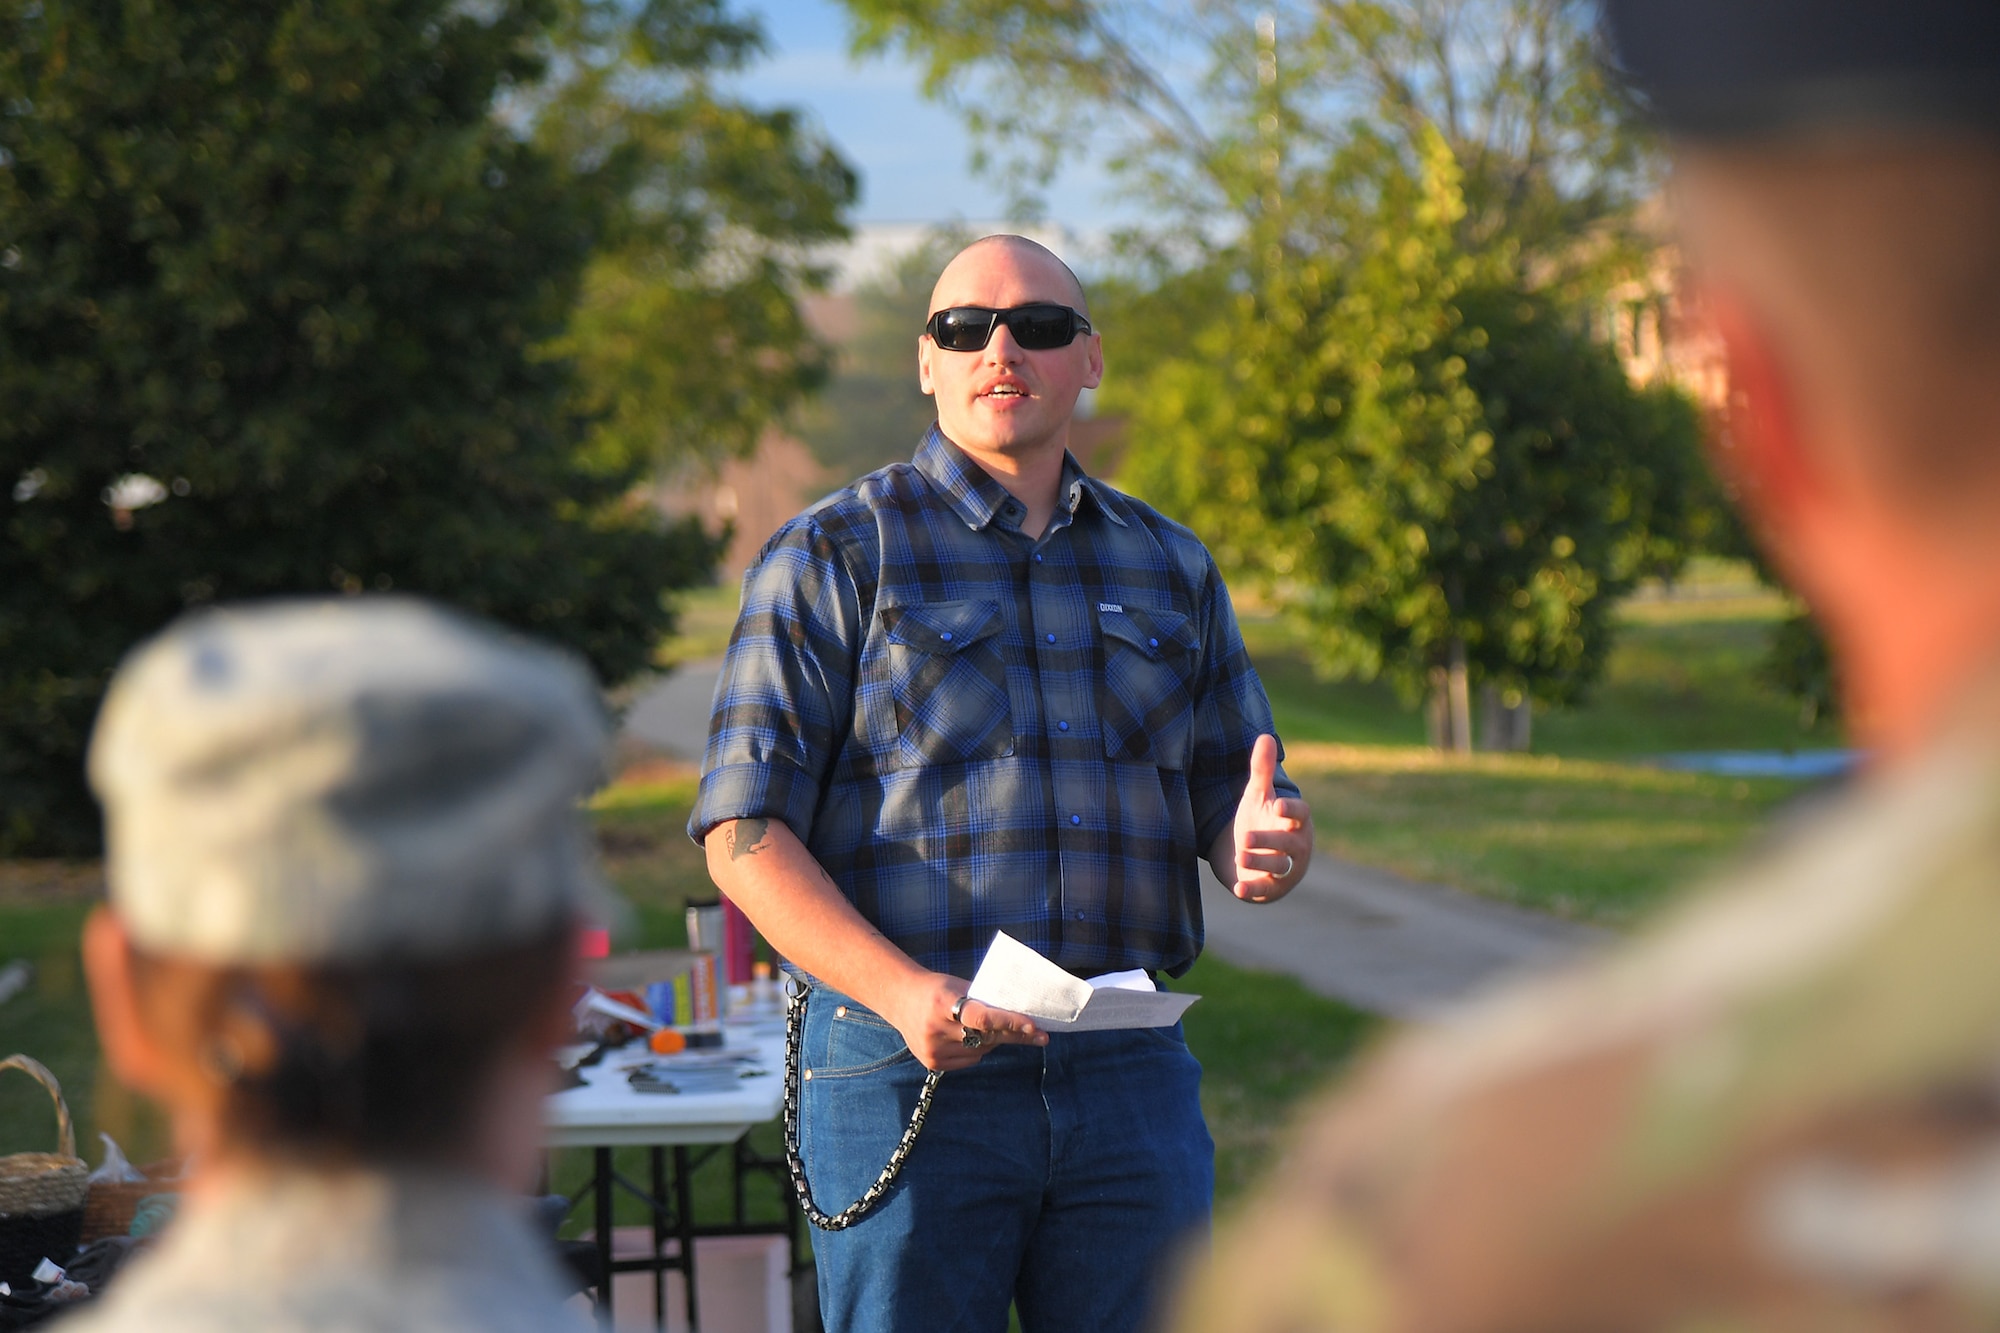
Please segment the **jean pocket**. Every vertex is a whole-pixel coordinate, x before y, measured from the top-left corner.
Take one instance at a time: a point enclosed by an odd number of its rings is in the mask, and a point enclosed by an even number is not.
[[[899,1031],[875,1013],[849,1000],[834,1001],[826,1019],[816,1061],[812,1049],[805,1052],[814,1080],[850,1078],[869,1075],[914,1059]],[[830,997],[816,997],[821,1005],[829,1002]]]
[[[890,682],[898,730],[898,758],[905,767],[968,762],[1011,755],[1014,745],[1006,666],[999,639],[1002,622],[998,603],[988,599],[887,606],[881,609],[889,645]]]
[[[1193,724],[1194,700],[1191,681],[1199,646],[1190,618],[1173,611],[1106,604],[1097,607],[1105,665],[1099,692],[1099,712],[1108,758],[1149,763],[1161,769],[1180,770],[1186,766]]]
[[[875,1179],[894,1148],[923,1083],[925,1071],[906,1046],[899,1032],[876,1014],[834,993],[816,991],[810,998],[800,1056],[799,1146],[808,1181],[818,1205],[831,1213],[847,1206]]]

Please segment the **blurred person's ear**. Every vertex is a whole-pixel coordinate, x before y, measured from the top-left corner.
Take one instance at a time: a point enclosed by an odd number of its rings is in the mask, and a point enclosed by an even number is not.
[[[144,1020],[135,979],[135,967],[130,941],[123,924],[112,909],[100,906],[87,918],[82,941],[83,960],[98,1033],[107,1064],[115,1077],[129,1088],[170,1104],[180,1081],[175,1074],[173,1062]]]
[[[555,1048],[574,1040],[575,1027],[574,1002],[577,985],[564,984],[550,988],[545,1003],[524,1032],[518,1047],[538,1059],[546,1060]],[[567,978],[581,983],[590,973],[591,955],[586,951],[589,926],[579,919],[570,928]]]
[[[1700,290],[1699,307],[1724,348],[1729,394],[1719,428],[1709,431],[1709,456],[1767,552],[1783,566],[1792,564],[1784,549],[1797,534],[1824,486],[1802,437],[1794,387],[1784,370],[1779,349],[1767,326],[1732,288],[1707,284]]]
[[[1845,466],[1828,441],[1815,439],[1803,403],[1805,388],[1790,362],[1798,350],[1788,347],[1751,301],[1725,283],[1710,283],[1699,290],[1700,309],[1724,348],[1730,395],[1719,430],[1710,431],[1710,456],[1759,544],[1792,587],[1805,597],[1836,635],[1857,610],[1856,601],[1871,603],[1886,575],[1901,581],[1912,551],[1892,510],[1852,466]]]
[[[1834,647],[1851,734],[1863,745],[1889,750],[1915,743],[1933,723],[1937,711],[2000,642],[2000,561],[1993,560],[1994,533],[1935,522],[1924,501],[1887,486],[1826,434],[1855,428],[1852,423],[1808,411],[1807,386],[1794,364],[1802,351],[1779,336],[1754,303],[1730,284],[1709,279],[1699,290],[1700,309],[1725,350],[1730,396],[1721,430],[1712,434],[1712,458],[1756,539],[1789,585],[1808,602]],[[1973,473],[1965,482],[1969,494],[1989,484]],[[1894,439],[1870,442],[1878,454],[1897,447]]]

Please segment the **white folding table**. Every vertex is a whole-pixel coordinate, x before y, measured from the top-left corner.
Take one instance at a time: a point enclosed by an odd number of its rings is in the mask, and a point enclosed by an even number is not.
[[[799,1215],[791,1202],[789,1180],[782,1184],[789,1220],[779,1224],[746,1222],[742,1170],[782,1170],[783,1162],[750,1153],[743,1139],[751,1127],[774,1120],[783,1112],[784,1019],[767,1015],[724,1023],[725,1051],[751,1053],[756,1059],[727,1091],[672,1093],[638,1091],[627,1080],[632,1067],[654,1061],[670,1076],[676,1057],[653,1057],[642,1042],[606,1054],[600,1063],[577,1069],[585,1084],[553,1094],[545,1103],[545,1144],[550,1148],[590,1148],[594,1156],[590,1194],[600,1269],[597,1309],[609,1323],[613,1273],[644,1270],[654,1274],[656,1314],[664,1323],[664,1274],[671,1269],[683,1274],[688,1329],[698,1329],[694,1264],[695,1238],[706,1235],[780,1234],[788,1237],[796,1265]],[[696,1226],[692,1214],[690,1148],[732,1146],[735,1216],[731,1223]],[[645,1202],[652,1217],[653,1243],[649,1258],[614,1260],[611,1254],[613,1188],[623,1188]],[[612,1149],[634,1145],[650,1149],[651,1180],[644,1188],[613,1171]],[[668,1239],[677,1241],[677,1254],[670,1259],[663,1254]],[[665,1160],[672,1151],[671,1201]]]

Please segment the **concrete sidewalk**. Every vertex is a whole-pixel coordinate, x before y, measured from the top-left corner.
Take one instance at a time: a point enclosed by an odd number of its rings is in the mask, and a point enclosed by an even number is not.
[[[1313,991],[1367,1010],[1404,1019],[1421,1018],[1501,980],[1567,960],[1612,938],[1608,933],[1339,860],[1320,852],[1302,883],[1285,899],[1265,907],[1241,902],[1222,889],[1203,865],[1203,900],[1208,948],[1231,964],[1291,974]],[[644,745],[696,763],[701,760],[719,659],[684,665],[639,695],[624,718],[625,733]],[[1317,812],[1320,825],[1331,826],[1336,812]]]
[[[1268,906],[1242,902],[1220,886],[1204,862],[1202,891],[1208,950],[1239,966],[1291,974],[1313,991],[1363,1009],[1401,1019],[1420,1019],[1499,982],[1566,961],[1612,939],[1608,933],[1341,860],[1319,851],[1303,881],[1285,898]],[[1331,813],[1315,815],[1322,825],[1332,822]]]
[[[633,700],[622,719],[623,734],[656,751],[697,764],[702,760],[715,687],[723,661],[718,658],[684,664],[643,689]]]

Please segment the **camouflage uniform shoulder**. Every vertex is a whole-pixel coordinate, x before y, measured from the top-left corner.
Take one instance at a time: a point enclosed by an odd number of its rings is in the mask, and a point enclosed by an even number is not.
[[[1289,1162],[1220,1243],[1216,1264],[1193,1290],[1182,1327],[1229,1330],[1416,1328],[1661,1328],[1700,1316],[1736,1319],[1729,1327],[1890,1327],[1924,1304],[1965,1312],[2000,1291],[2000,1244],[1981,1243],[1978,1218],[2000,1218],[2000,971],[1991,958],[2000,930],[2000,754],[1938,753],[1847,794],[1635,943],[1564,974],[1519,988],[1382,1049],[1348,1091],[1307,1120]],[[1912,1240],[1910,1208],[1926,1220]]]

